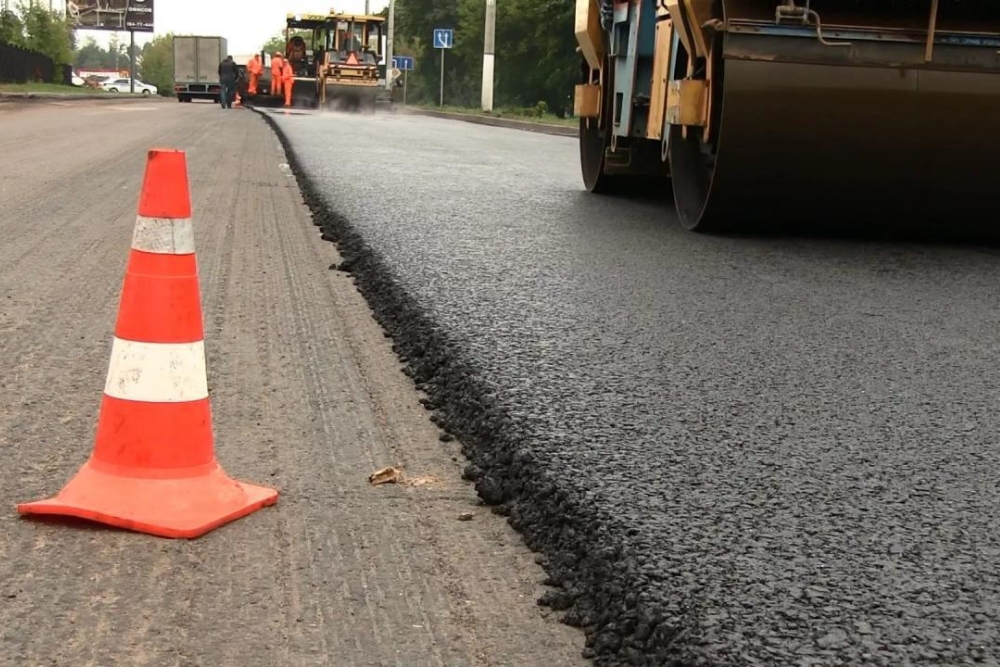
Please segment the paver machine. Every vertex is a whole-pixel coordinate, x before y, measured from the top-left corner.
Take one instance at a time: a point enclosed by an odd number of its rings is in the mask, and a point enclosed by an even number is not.
[[[962,215],[986,215],[1000,204],[1000,189],[991,182],[1000,144],[1000,3],[993,0],[577,0],[575,33],[582,59],[581,80],[575,91],[574,113],[580,118],[579,147],[584,186],[594,193],[627,192],[626,183],[650,179],[671,188],[679,222],[688,230],[707,231],[774,218],[922,218],[946,222]]]
[[[335,110],[374,112],[379,94],[379,64],[382,49],[385,19],[380,16],[350,14],[332,12],[328,15],[302,14],[289,14],[286,23],[286,56],[294,68],[293,106],[305,106]]]

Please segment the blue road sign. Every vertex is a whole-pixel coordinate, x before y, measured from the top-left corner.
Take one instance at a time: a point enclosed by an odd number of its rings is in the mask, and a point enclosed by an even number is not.
[[[453,29],[433,29],[433,47],[439,49],[452,48],[453,44]]]
[[[414,68],[414,58],[407,56],[393,56],[392,60],[393,62],[393,67],[402,71],[412,71]]]

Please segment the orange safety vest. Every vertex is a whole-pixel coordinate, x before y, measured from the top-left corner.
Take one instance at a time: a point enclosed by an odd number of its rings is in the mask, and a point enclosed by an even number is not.
[[[259,56],[255,56],[251,58],[247,65],[247,69],[251,74],[255,74],[257,75],[261,74],[263,70],[263,66]]]
[[[272,58],[271,66],[272,76],[278,78],[282,77],[282,71],[283,67],[284,59],[279,56],[276,56]]]
[[[289,61],[285,59],[282,71],[282,77],[285,81],[290,80],[294,77],[294,71]]]

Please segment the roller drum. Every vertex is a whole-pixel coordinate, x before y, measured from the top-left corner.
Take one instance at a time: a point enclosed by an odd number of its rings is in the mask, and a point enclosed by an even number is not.
[[[686,140],[680,127],[671,127],[671,169],[675,198],[682,224],[689,229],[714,229],[770,221],[894,222],[905,216],[907,223],[948,223],[990,212],[1000,201],[1000,190],[992,177],[1000,147],[1000,74],[987,71],[971,72],[843,64],[819,64],[739,57],[729,52],[716,75],[715,86],[723,86],[717,123],[718,141],[714,157],[706,156],[697,131],[689,130]]]
[[[379,89],[373,86],[364,86],[327,84],[325,93],[327,109],[333,111],[343,111],[359,113],[374,113],[376,108]]]

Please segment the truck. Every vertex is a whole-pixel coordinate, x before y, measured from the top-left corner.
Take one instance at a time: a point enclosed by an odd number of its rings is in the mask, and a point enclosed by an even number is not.
[[[992,179],[1000,138],[1000,2],[982,0],[576,0],[575,33],[581,66],[573,110],[579,121],[579,158],[584,188],[595,194],[629,193],[640,180],[671,191],[679,224],[696,232],[731,231],[760,222],[868,222],[946,223],[976,217],[1000,205],[1000,193]]]
[[[173,41],[174,83],[174,91],[179,102],[190,102],[194,99],[208,99],[219,103],[221,96],[221,86],[218,73],[219,64],[228,56],[228,41],[222,36],[174,36]]]

